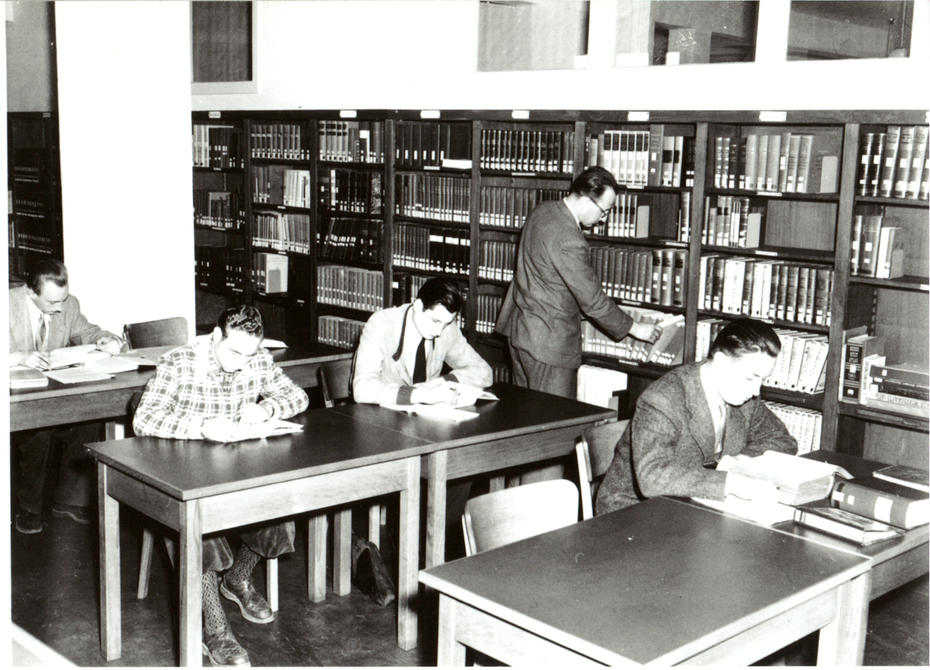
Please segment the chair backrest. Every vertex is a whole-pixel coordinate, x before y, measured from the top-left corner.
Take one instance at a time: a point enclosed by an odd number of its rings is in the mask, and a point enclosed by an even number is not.
[[[183,316],[174,317],[124,325],[124,336],[131,349],[160,346],[175,345],[185,345],[188,341],[188,329],[186,320]]]
[[[509,488],[478,496],[467,501],[462,520],[467,555],[491,549],[575,523],[578,519],[578,489],[572,482],[564,479],[556,479]]]
[[[582,519],[589,519],[593,517],[594,482],[605,474],[613,458],[616,445],[628,424],[629,420],[610,422],[586,429],[576,445],[576,454],[579,476],[579,484],[581,495]]]

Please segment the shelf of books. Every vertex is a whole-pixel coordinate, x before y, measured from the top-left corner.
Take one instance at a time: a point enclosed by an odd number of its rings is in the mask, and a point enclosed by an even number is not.
[[[410,301],[427,278],[438,275],[455,280],[467,298],[460,324],[495,368],[495,379],[508,378],[506,341],[493,331],[513,270],[523,221],[539,202],[565,197],[573,179],[588,165],[601,165],[613,173],[622,187],[607,219],[587,234],[592,262],[606,293],[635,318],[661,324],[663,336],[652,347],[627,339],[615,343],[590,323],[583,324],[584,363],[593,382],[629,386],[634,393],[675,365],[704,358],[715,334],[731,319],[747,315],[773,324],[784,346],[761,395],[792,430],[803,449],[823,447],[927,467],[906,445],[893,454],[873,453],[893,429],[926,440],[928,256],[927,119],[919,112],[605,112],[545,112],[360,110],[356,112],[248,112],[194,114],[195,214],[198,292],[215,300],[253,300],[269,313],[280,333],[352,348],[368,316],[377,309]],[[864,335],[883,341],[880,379],[857,373],[857,397],[843,397],[849,365],[844,341]]]

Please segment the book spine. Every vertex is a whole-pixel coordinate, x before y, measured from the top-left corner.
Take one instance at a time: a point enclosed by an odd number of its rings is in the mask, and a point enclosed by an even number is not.
[[[916,501],[909,498],[884,491],[880,491],[858,483],[849,481],[840,481],[835,485],[830,497],[831,505],[838,508],[902,528],[908,528],[910,506]]]

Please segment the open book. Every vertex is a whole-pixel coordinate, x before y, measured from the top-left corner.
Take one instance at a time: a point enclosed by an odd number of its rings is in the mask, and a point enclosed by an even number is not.
[[[53,370],[100,360],[111,357],[108,353],[98,350],[95,345],[91,344],[58,348],[49,352],[49,359],[50,369]]]
[[[778,490],[778,502],[787,505],[798,505],[826,498],[831,492],[837,475],[849,480],[853,476],[842,467],[775,451],[766,451],[762,455],[754,457],[738,456],[734,457],[724,456],[718,465],[716,470],[737,473],[748,478],[771,482]]]

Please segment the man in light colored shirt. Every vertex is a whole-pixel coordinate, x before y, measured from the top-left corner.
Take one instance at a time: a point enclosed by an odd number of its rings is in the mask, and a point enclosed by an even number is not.
[[[254,306],[240,305],[228,308],[220,315],[211,337],[170,351],[162,357],[153,378],[149,381],[134,416],[133,427],[136,434],[171,438],[204,439],[223,442],[240,439],[242,427],[272,419],[287,419],[303,411],[308,405],[307,394],[288,378],[274,362],[270,353],[261,346],[264,332],[260,313]],[[294,521],[288,521],[252,526],[239,533],[242,543],[235,559],[227,539],[220,534],[205,537],[203,543],[203,569],[202,580],[205,652],[215,666],[246,666],[250,664],[248,654],[233,634],[219,599],[219,593],[236,603],[245,620],[262,624],[272,622],[274,615],[265,598],[255,589],[251,574],[261,558],[274,558],[294,550]],[[218,587],[218,573],[225,572]],[[201,448],[193,443],[189,448]]]
[[[92,344],[109,353],[118,353],[122,343],[117,336],[88,321],[81,312],[78,300],[70,294],[67,269],[61,262],[53,259],[42,259],[32,268],[25,285],[9,289],[9,366],[22,365],[44,370],[49,368],[49,352],[58,348],[81,344]],[[69,426],[18,432],[11,435],[11,444],[17,453],[16,484],[17,508],[14,527],[21,533],[32,534],[41,532],[44,526],[42,519],[42,504],[50,458],[60,454],[60,464],[52,511],[55,516],[68,517],[82,524],[90,524],[89,508],[94,481],[93,460],[83,445],[101,438],[101,425],[95,422]]]

